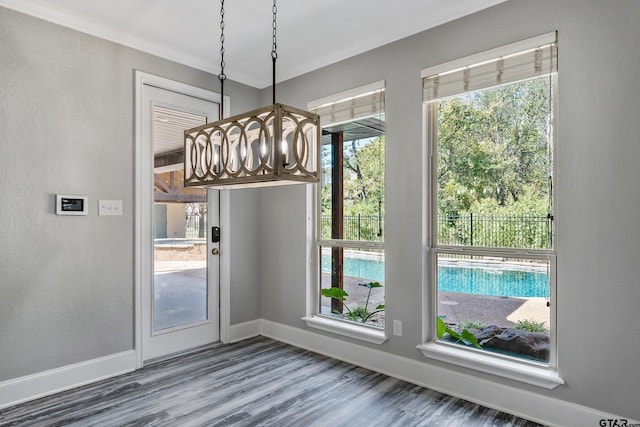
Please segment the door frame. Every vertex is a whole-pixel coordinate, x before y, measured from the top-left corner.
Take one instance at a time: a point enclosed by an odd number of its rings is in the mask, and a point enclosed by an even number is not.
[[[152,219],[149,209],[144,209],[143,184],[146,180],[144,162],[149,153],[143,151],[142,116],[142,95],[144,84],[167,90],[220,103],[221,99],[220,94],[215,92],[137,70],[135,70],[135,196],[134,204],[135,208],[134,241],[134,295],[135,341],[134,348],[136,355],[136,368],[141,368],[144,364],[142,350],[142,303],[143,272],[145,268],[150,270],[150,262],[144,254],[146,244],[143,240],[143,226],[151,224]],[[230,276],[229,239],[226,233],[230,228],[231,219],[230,208],[230,191],[220,191],[220,218],[221,236],[219,261],[220,265],[219,270],[219,337],[222,342],[228,342],[229,338],[230,318]],[[230,111],[230,96],[224,96],[223,103],[225,111]]]

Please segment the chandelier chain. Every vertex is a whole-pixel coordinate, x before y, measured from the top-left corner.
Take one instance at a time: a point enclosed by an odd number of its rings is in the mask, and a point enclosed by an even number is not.
[[[224,10],[224,0],[221,0],[220,17],[221,15],[220,28],[221,29],[220,42],[221,47],[220,50],[221,60],[220,65],[221,71],[218,77],[221,81],[226,79],[225,70],[224,72],[225,66],[225,62],[224,58],[225,50],[224,46],[225,38],[224,31],[225,27],[224,16],[225,11]]]
[[[273,13],[272,30],[273,28],[272,45],[272,50],[271,54],[273,59],[277,59],[277,22],[276,18],[277,12],[276,0],[274,0],[272,9]]]

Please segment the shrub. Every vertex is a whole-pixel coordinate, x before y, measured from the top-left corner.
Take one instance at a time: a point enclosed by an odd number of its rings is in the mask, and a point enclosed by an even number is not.
[[[347,305],[346,300],[349,294],[341,288],[323,288],[321,291],[322,296],[335,299],[343,302],[344,306],[347,310],[347,316],[349,320],[365,323],[374,315],[384,311],[385,307],[384,305],[380,305],[376,306],[374,311],[370,312],[368,306],[372,289],[383,287],[379,282],[371,282],[367,283],[361,283],[357,285],[368,288],[368,292],[366,301],[364,305],[351,308]]]
[[[514,327],[516,329],[525,330],[531,332],[535,332],[550,333],[549,329],[545,326],[545,322],[537,322],[533,320],[529,320],[525,319],[526,320],[521,320],[517,321]]]
[[[461,323],[460,326],[461,329],[476,329],[480,330],[486,327],[484,326],[486,325],[479,324],[481,323],[470,321],[466,321],[468,322]]]

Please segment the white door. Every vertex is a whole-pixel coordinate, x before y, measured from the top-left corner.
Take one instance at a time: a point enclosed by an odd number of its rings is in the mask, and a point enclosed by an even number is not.
[[[140,178],[137,206],[141,210],[138,239],[141,272],[140,277],[141,318],[139,329],[142,361],[217,341],[219,337],[219,258],[215,250],[219,249],[219,242],[212,242],[211,227],[219,227],[219,191],[183,187],[183,130],[219,119],[219,103],[143,83],[138,93],[141,98],[141,144],[138,162]]]

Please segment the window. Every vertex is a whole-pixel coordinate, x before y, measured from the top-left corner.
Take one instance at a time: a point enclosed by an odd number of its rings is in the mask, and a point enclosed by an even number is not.
[[[430,275],[432,303],[428,309],[431,340],[453,352],[467,352],[466,359],[497,357],[515,366],[520,363],[543,368],[555,368],[555,235],[553,186],[554,170],[554,135],[557,69],[556,33],[506,47],[486,54],[484,58],[477,56],[423,72],[430,160]]]
[[[351,90],[310,103],[309,108],[320,115],[323,132],[321,147],[321,183],[317,200],[317,238],[315,245],[318,256],[319,285],[315,297],[316,305],[315,310],[316,320],[342,322],[350,331],[356,326],[373,331],[375,336],[383,336],[384,332],[384,167],[385,138],[384,101],[384,81]]]

